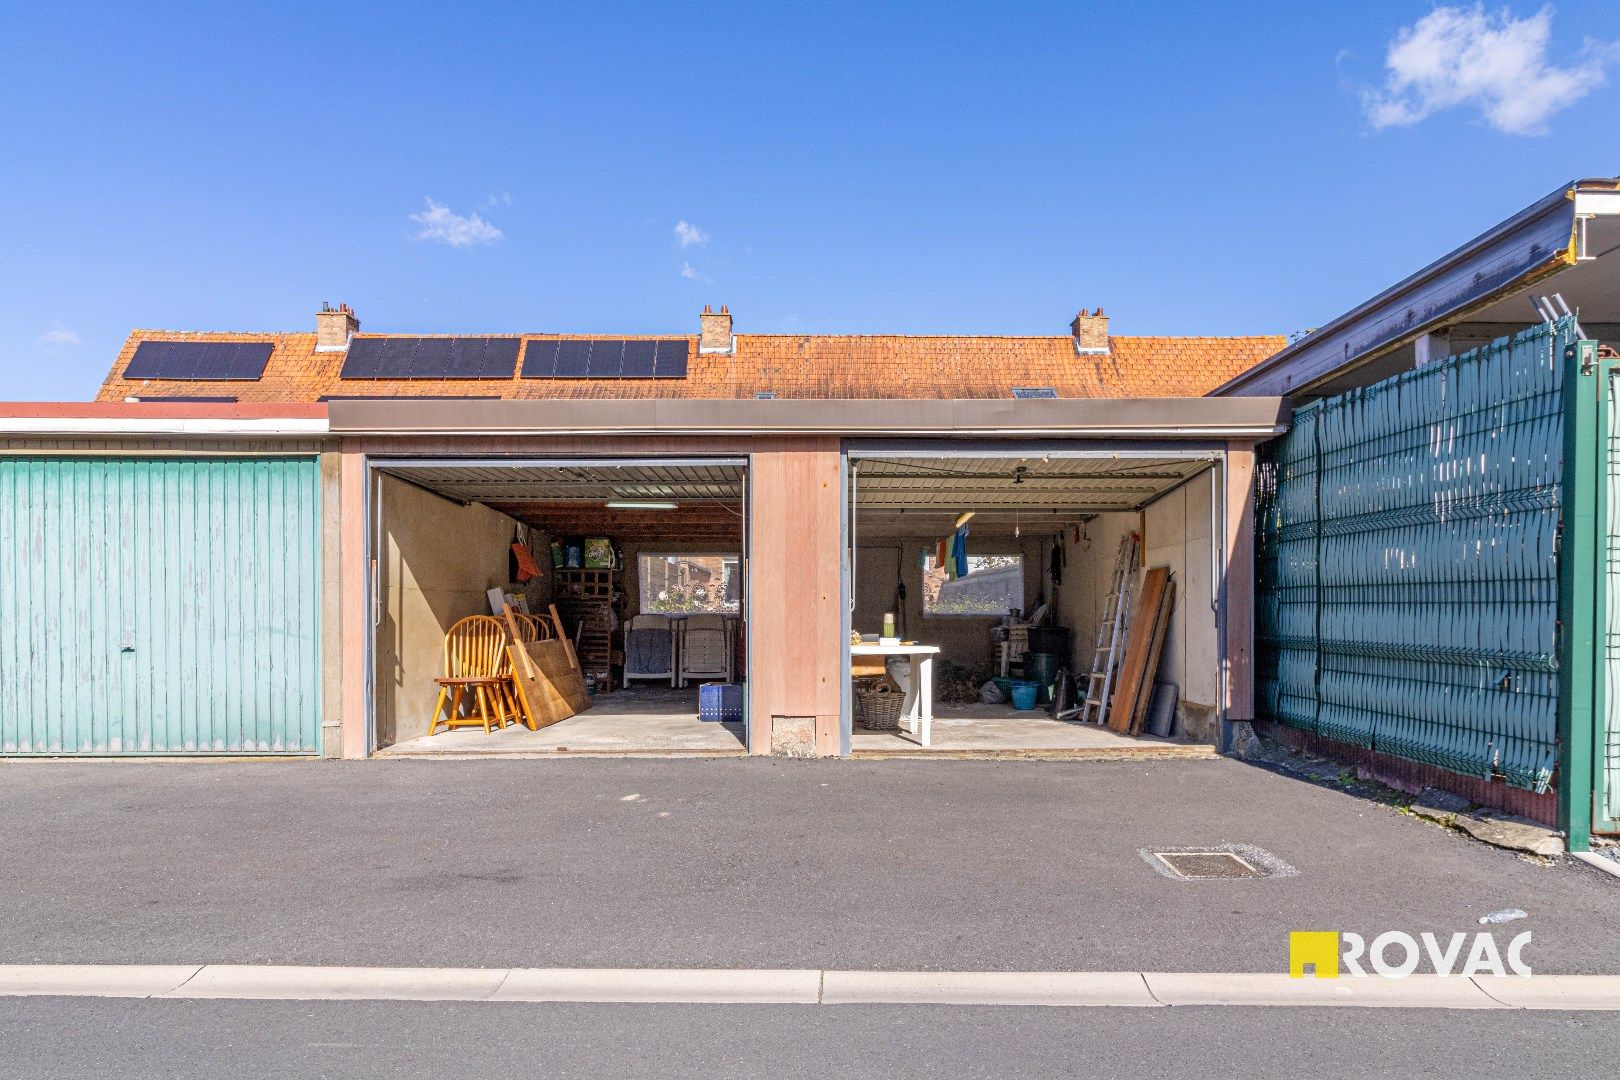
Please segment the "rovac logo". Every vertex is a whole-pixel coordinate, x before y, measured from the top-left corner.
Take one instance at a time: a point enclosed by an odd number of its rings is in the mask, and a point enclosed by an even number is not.
[[[1533,935],[1525,930],[1512,938],[1503,950],[1491,932],[1452,933],[1444,945],[1434,933],[1424,932],[1416,936],[1400,931],[1388,931],[1375,935],[1370,942],[1360,933],[1334,931],[1291,931],[1289,943],[1289,975],[1293,978],[1307,978],[1307,971],[1316,978],[1365,977],[1370,974],[1399,979],[1422,970],[1436,975],[1469,977],[1479,975],[1531,977],[1532,970],[1524,955]]]

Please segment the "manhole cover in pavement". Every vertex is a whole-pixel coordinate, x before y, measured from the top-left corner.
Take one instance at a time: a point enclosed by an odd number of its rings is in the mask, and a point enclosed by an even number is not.
[[[1178,852],[1168,853],[1154,852],[1155,856],[1172,870],[1177,876],[1185,878],[1211,878],[1220,879],[1262,876],[1264,872],[1251,865],[1240,856],[1230,852]]]
[[[1292,877],[1298,870],[1263,849],[1247,844],[1219,844],[1203,847],[1162,850],[1144,849],[1140,851],[1141,857],[1161,875],[1176,880],[1229,880],[1251,878]]]

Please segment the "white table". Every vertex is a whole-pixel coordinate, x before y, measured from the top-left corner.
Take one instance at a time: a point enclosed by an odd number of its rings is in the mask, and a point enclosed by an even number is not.
[[[928,645],[886,645],[870,642],[850,646],[851,656],[906,656],[910,658],[910,677],[902,707],[901,722],[909,733],[919,736],[920,745],[927,748],[931,743],[931,734],[933,695],[932,681],[933,657],[940,652],[939,647]]]

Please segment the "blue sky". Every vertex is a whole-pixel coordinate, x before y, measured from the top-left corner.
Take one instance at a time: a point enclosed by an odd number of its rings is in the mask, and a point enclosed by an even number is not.
[[[1118,334],[1283,333],[1322,322],[1574,177],[1620,173],[1620,11],[1611,0],[1566,0],[1549,13],[1525,4],[1432,17],[1433,4],[1051,4],[1022,9],[936,5],[766,6],[420,5],[12,7],[0,33],[0,397],[69,400],[91,397],[129,328],[309,329],[321,301],[351,302],[369,331],[692,332],[704,302],[731,306],[739,332],[1063,333],[1077,307],[1104,305]],[[1401,28],[1417,28],[1403,55],[1387,53]]]

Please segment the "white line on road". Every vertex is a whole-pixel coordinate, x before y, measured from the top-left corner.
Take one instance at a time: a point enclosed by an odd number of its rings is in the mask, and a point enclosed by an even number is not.
[[[1187,1005],[1355,1007],[1620,1011],[1620,976],[1542,975],[1508,978],[1414,975],[1399,980],[1380,978],[1297,979],[1274,973],[1064,972],[912,972],[799,969],[564,968],[430,968],[249,965],[0,965],[0,996],[80,996],[166,999],[484,1001],[508,1002],[1025,1005],[1166,1007]]]

